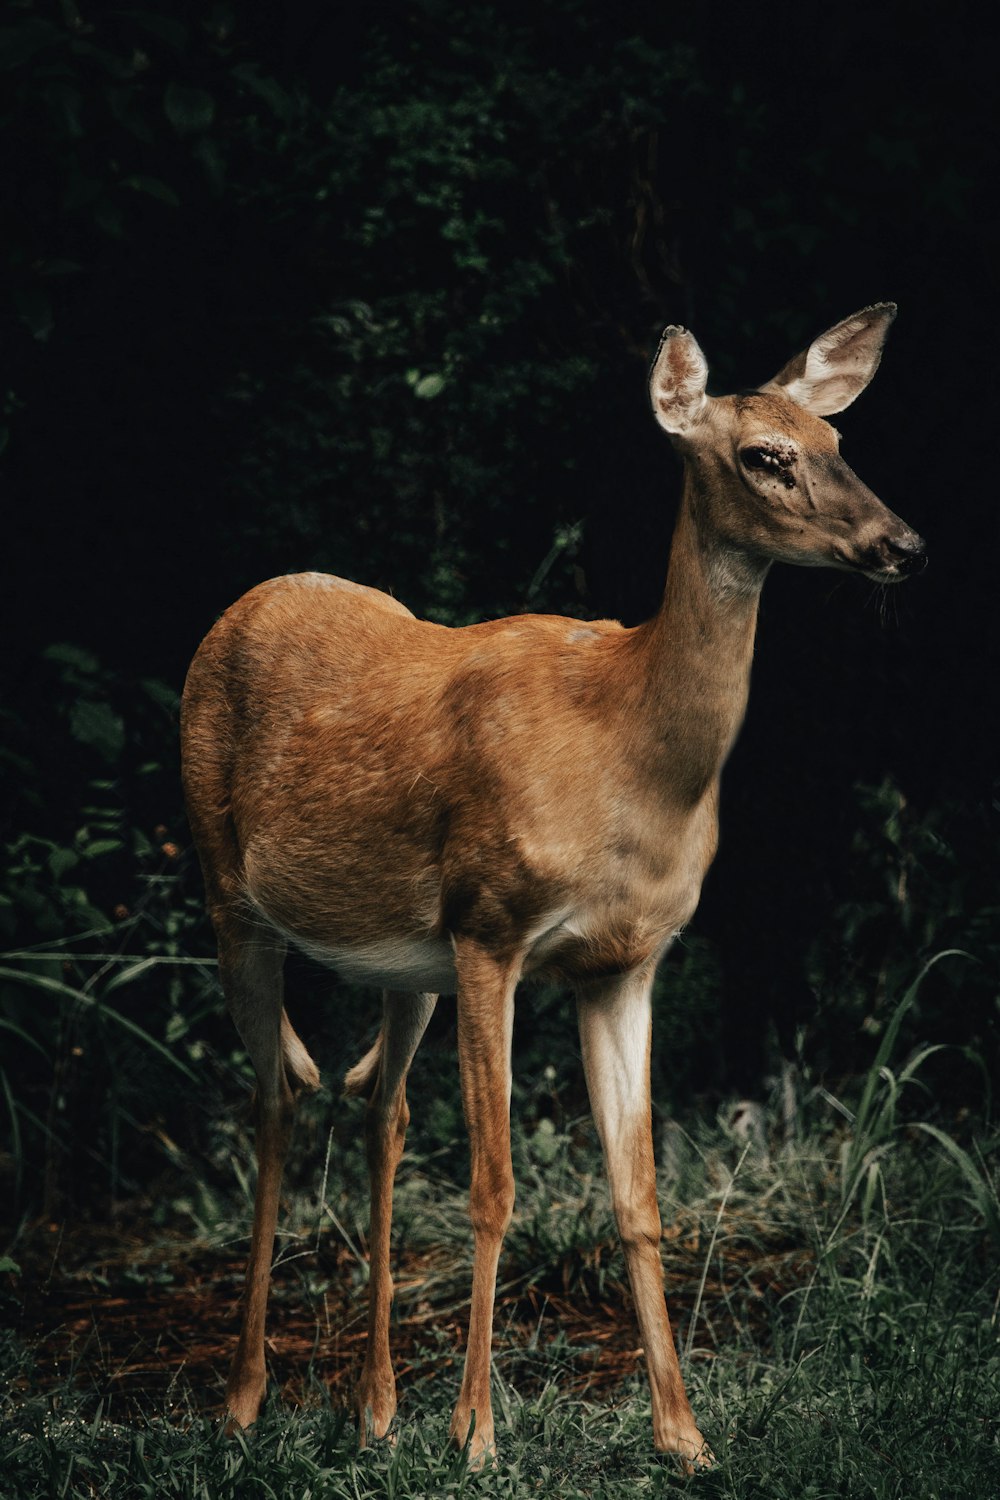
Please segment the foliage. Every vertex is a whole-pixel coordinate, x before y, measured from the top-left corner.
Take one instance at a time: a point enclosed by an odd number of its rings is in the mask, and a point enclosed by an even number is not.
[[[914,807],[893,780],[887,776],[880,785],[858,787],[859,820],[851,838],[852,890],[836,911],[828,931],[812,945],[811,980],[821,1003],[813,1035],[830,1034],[818,1053],[827,1068],[848,1066],[857,1034],[877,1039],[888,1033],[894,997],[907,988],[916,965],[935,960],[914,992],[903,1032],[912,1040],[917,1035],[944,1048],[934,1064],[937,1081],[989,1116],[992,1104],[992,1081],[1000,1068],[1000,911],[993,873],[995,865],[995,832],[988,815],[976,802],[943,802],[927,811]],[[847,1026],[850,1047],[837,1048],[836,1029]]]
[[[134,1169],[173,1107],[180,1079],[193,1091],[210,1050],[198,1027],[218,1011],[212,962],[191,952],[191,939],[205,927],[200,896],[186,889],[181,851],[165,821],[176,827],[175,694],[156,680],[127,683],[80,647],[50,647],[39,667],[48,711],[30,727],[8,715],[7,763],[15,770],[0,896],[0,927],[7,951],[0,963],[0,1025],[6,1040],[0,1072],[16,1191],[30,1183],[29,1198],[53,1212],[72,1181],[80,1189],[92,1176],[86,1160],[102,1164],[103,1186],[115,1199],[126,1184],[135,1189]],[[67,766],[65,743],[75,747]]]
[[[0,52],[5,79],[1,170],[11,204],[6,401],[12,477],[40,507],[76,496],[63,532],[43,539],[33,521],[19,547],[46,541],[67,596],[53,601],[93,644],[127,653],[113,594],[146,617],[142,645],[162,674],[180,670],[175,611],[180,578],[189,631],[267,570],[317,564],[388,587],[449,623],[525,604],[642,615],[661,588],[668,523],[651,497],[652,465],[666,454],[644,422],[643,367],[663,322],[696,318],[720,379],[743,379],[734,343],[804,337],[828,299],[829,262],[850,252],[849,281],[882,257],[879,225],[866,225],[851,197],[852,170],[880,176],[890,152],[899,192],[913,213],[929,189],[922,156],[897,149],[904,126],[921,142],[939,128],[934,110],[905,117],[889,100],[880,134],[851,118],[852,158],[835,172],[844,123],[832,114],[799,164],[801,191],[774,182],[776,100],[750,62],[720,55],[709,25],[635,2],[608,28],[579,0],[502,7],[435,0],[381,7],[346,24],[300,13],[261,15],[223,3],[122,9],[103,2],[44,15],[26,0],[11,6]],[[969,184],[955,178],[948,206],[955,223],[968,211]],[[70,459],[46,441],[57,406]],[[142,495],[147,525],[128,524]],[[86,612],[72,606],[93,578]]]
[[[6,163],[13,199],[24,207],[12,236],[14,339],[18,354],[11,433],[18,453],[31,444],[46,370],[55,363],[86,407],[90,340],[134,349],[128,378],[108,393],[123,420],[137,395],[148,442],[173,474],[171,451],[190,454],[210,503],[191,508],[206,560],[241,578],[247,557],[310,561],[390,586],[450,623],[509,605],[580,520],[580,409],[595,402],[600,359],[621,340],[610,308],[579,338],[618,249],[608,229],[628,203],[604,203],[601,191],[631,159],[633,137],[661,127],[700,87],[691,49],[622,37],[599,65],[582,54],[568,74],[537,53],[534,25],[486,7],[464,7],[457,31],[434,4],[419,5],[408,45],[388,14],[345,38],[358,63],[308,91],[277,79],[259,60],[269,29],[226,6],[128,12],[99,4],[56,21],[16,8],[3,55],[11,77],[4,136],[32,147]],[[234,239],[267,252],[236,260],[207,323],[203,266],[216,263]],[[216,470],[217,439],[187,405],[197,392],[225,446],[224,475]],[[579,592],[570,573],[552,572],[548,592],[571,600]],[[582,6],[562,0],[552,16],[586,32]],[[118,485],[119,445],[101,455],[103,482]],[[166,296],[173,308],[170,344],[156,338]],[[77,460],[88,463],[86,433]]]

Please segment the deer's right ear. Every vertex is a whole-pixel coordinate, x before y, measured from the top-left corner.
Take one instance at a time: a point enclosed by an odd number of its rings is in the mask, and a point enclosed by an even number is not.
[[[685,329],[671,324],[664,331],[650,374],[649,389],[652,408],[657,421],[670,434],[680,434],[689,430],[697,421],[707,403],[706,388],[708,369],[706,360],[694,337]]]
[[[788,363],[762,390],[781,392],[814,415],[823,417],[843,411],[865,389],[878,367],[884,343],[897,311],[895,303],[878,303],[865,308],[834,326]]]

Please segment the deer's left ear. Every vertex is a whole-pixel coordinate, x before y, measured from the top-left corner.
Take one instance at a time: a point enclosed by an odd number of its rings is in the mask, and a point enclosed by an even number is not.
[[[895,303],[878,303],[864,309],[834,326],[793,359],[762,390],[783,393],[815,416],[826,416],[843,410],[865,389],[878,367],[884,343],[897,309]]]

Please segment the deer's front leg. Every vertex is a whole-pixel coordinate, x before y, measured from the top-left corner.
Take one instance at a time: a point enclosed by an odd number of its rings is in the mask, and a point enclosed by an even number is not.
[[[677,1454],[687,1469],[709,1463],[710,1453],[695,1422],[683,1382],[666,1307],[660,1249],[661,1232],[652,1141],[649,1073],[652,970],[647,973],[626,975],[588,987],[577,998],[583,1057],[593,1113],[603,1147],[613,1204],[631,1284],[651,1388],[654,1441],[658,1449]]]
[[[513,1213],[514,1187],[510,1142],[511,1041],[517,966],[497,962],[476,946],[466,943],[457,946],[456,959],[459,982],[457,1002],[458,1048],[464,1111],[469,1132],[471,1163],[470,1214],[474,1236],[474,1270],[466,1360],[461,1390],[451,1423],[451,1436],[458,1446],[464,1445],[475,1422],[469,1448],[469,1464],[478,1468],[495,1448],[490,1386],[492,1329],[497,1269],[503,1239]]]

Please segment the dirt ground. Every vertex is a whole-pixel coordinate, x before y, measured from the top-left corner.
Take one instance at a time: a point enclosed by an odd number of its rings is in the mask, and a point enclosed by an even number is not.
[[[20,1380],[25,1389],[53,1389],[68,1379],[113,1406],[120,1419],[166,1410],[212,1410],[220,1408],[228,1363],[236,1343],[244,1266],[242,1250],[213,1247],[136,1222],[126,1227],[65,1223],[37,1224],[18,1246],[19,1276],[10,1275],[0,1313],[31,1355],[31,1368]],[[276,1265],[272,1282],[267,1343],[270,1373],[285,1400],[297,1405],[316,1400],[320,1382],[327,1386],[335,1403],[348,1403],[363,1360],[367,1299],[356,1258],[345,1245],[325,1243]],[[543,1284],[499,1283],[495,1347],[517,1363],[516,1382],[521,1389],[531,1386],[531,1350],[561,1337],[568,1346],[561,1385],[605,1396],[635,1372],[642,1358],[628,1289],[612,1276],[602,1276],[597,1291],[585,1267],[553,1268]],[[396,1297],[391,1349],[400,1386],[460,1364],[468,1306],[468,1266],[456,1265],[455,1258],[404,1251],[394,1267]],[[809,1276],[809,1256],[798,1247],[754,1245],[735,1236],[713,1260],[702,1295],[694,1345],[704,1359],[748,1323],[759,1337],[776,1298]],[[677,1228],[663,1245],[674,1333],[685,1339],[704,1268],[706,1248]]]

